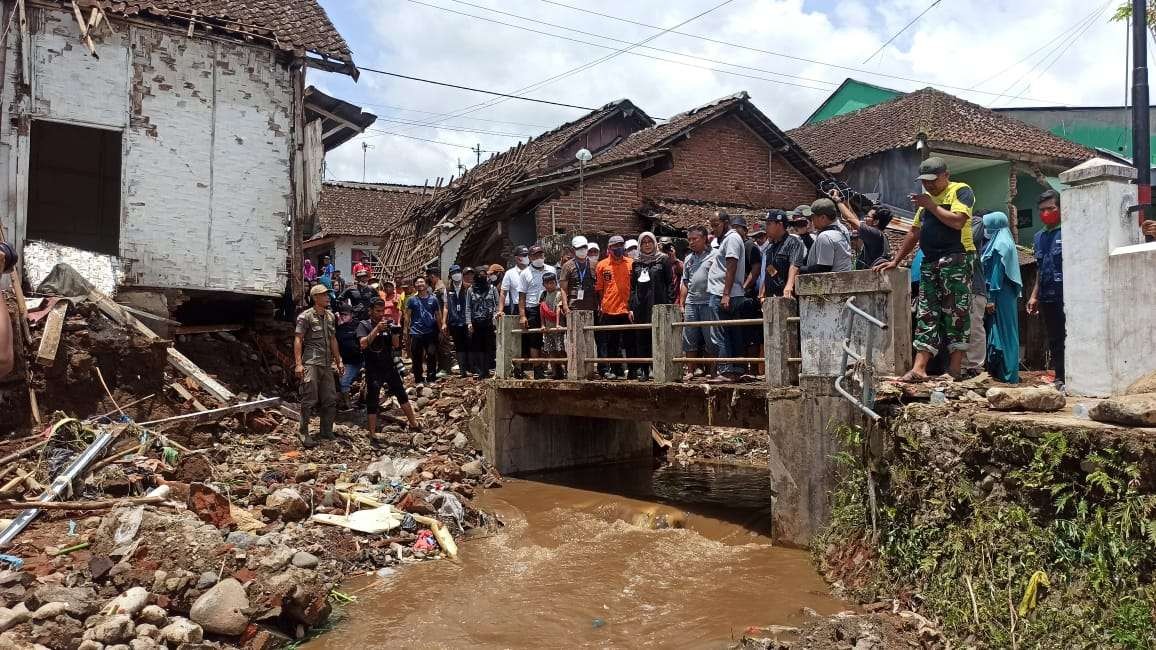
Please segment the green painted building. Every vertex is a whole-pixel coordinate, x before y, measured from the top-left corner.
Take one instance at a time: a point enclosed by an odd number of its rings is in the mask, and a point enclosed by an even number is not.
[[[1018,107],[1014,108],[994,109],[999,113],[1011,116],[1019,120],[1048,131],[1058,136],[1088,147],[1105,151],[1128,160],[1132,160],[1132,109],[1128,107]],[[1151,165],[1156,166],[1156,134],[1150,137]],[[1156,123],[1150,118],[1152,133],[1156,133]]]
[[[814,124],[841,115],[890,100],[903,94],[903,92],[848,78],[805,120],[804,124]]]

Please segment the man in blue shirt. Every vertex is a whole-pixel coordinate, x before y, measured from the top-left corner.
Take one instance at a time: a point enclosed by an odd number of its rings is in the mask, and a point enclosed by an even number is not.
[[[414,282],[416,294],[407,299],[405,316],[410,336],[412,368],[415,383],[421,387],[424,376],[425,383],[435,384],[438,367],[438,333],[444,322],[444,313],[441,302],[437,296],[431,293],[425,279],[419,276]],[[425,372],[423,376],[423,365]]]
[[[1038,198],[1038,208],[1044,229],[1036,233],[1034,240],[1034,252],[1038,266],[1037,278],[1027,305],[1027,313],[1043,315],[1051,359],[1055,372],[1055,384],[1057,389],[1063,390],[1065,379],[1065,366],[1064,362],[1066,329],[1066,320],[1064,309],[1061,218],[1060,211],[1060,194],[1054,190],[1047,190]]]

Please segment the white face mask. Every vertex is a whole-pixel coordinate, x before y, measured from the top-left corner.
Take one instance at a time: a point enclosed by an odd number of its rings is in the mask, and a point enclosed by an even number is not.
[[[451,275],[452,282],[459,283],[462,281],[462,277],[463,277],[462,273],[455,273]]]
[[[490,274],[488,277],[491,283],[496,283],[499,277],[495,274]]]
[[[639,253],[638,249],[633,249],[627,253],[628,254],[626,255],[632,259],[636,259],[639,257]]]
[[[545,266],[545,259],[536,259],[531,262],[534,267],[540,269]]]
[[[580,260],[586,259],[588,255],[588,249],[579,249],[575,251],[575,257]]]
[[[529,258],[525,256],[519,256],[515,258],[517,263],[522,266],[526,266],[529,262]]]

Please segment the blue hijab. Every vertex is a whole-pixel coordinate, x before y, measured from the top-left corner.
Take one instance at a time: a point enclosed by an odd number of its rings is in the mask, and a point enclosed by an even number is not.
[[[1016,247],[1010,231],[1008,216],[1002,212],[990,212],[983,217],[983,223],[986,233],[990,238],[983,251],[981,258],[986,278],[991,289],[996,290],[1001,287],[992,286],[993,274],[990,269],[994,269],[994,264],[989,264],[989,260],[995,257],[994,262],[1003,266],[1003,275],[1011,282],[1017,285],[1017,296],[1022,294],[1022,280]]]

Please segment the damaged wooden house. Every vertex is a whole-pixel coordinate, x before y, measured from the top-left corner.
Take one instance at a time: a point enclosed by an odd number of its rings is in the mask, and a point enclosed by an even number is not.
[[[398,274],[410,275],[430,263],[438,263],[444,272],[451,263],[474,264],[508,261],[514,246],[538,241],[558,242],[579,233],[603,242],[612,234],[634,235],[647,228],[670,234],[682,233],[691,225],[703,223],[718,209],[758,215],[771,208],[789,209],[818,197],[817,185],[828,176],[812,158],[753,104],[744,91],[680,114],[660,124],[628,100],[619,100],[494,157],[435,190],[432,198],[411,208],[398,228],[385,232],[383,249],[399,253]],[[575,157],[583,149],[591,154],[585,163]]]
[[[314,228],[324,152],[364,130],[376,117],[304,85],[307,67],[358,76],[349,48],[316,0],[75,0],[5,0],[0,5],[5,36],[0,55],[0,193],[5,205],[2,224],[7,238],[24,254],[26,284],[32,287],[58,261],[73,261],[120,302],[183,320],[182,306],[231,302],[241,310],[300,288],[299,270],[304,232]]]

